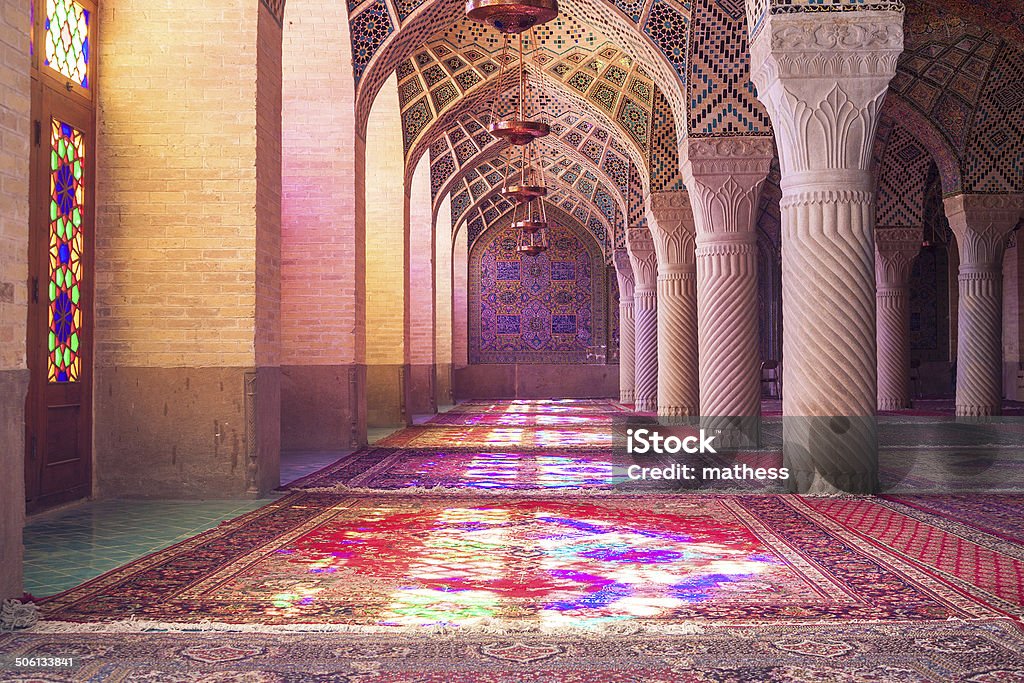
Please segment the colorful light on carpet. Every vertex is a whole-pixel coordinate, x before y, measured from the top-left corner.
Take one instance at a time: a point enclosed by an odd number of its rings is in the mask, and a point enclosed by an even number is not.
[[[284,554],[303,574],[277,573],[277,580],[291,579],[291,586],[273,596],[271,614],[301,617],[305,609],[339,591],[365,591],[368,595],[392,585],[368,616],[383,626],[456,626],[486,619],[533,614],[542,626],[595,626],[606,622],[666,617],[690,603],[749,596],[773,581],[764,577],[784,565],[744,528],[715,521],[698,528],[689,519],[650,510],[642,512],[585,503],[522,501],[492,505],[454,506],[431,510],[377,508],[343,523],[324,526],[300,539]]]

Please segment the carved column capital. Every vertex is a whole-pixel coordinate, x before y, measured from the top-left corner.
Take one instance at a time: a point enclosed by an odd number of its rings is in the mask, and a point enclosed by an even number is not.
[[[973,271],[977,272],[1000,269],[1008,235],[1024,216],[1024,194],[981,195],[977,194],[961,194],[944,199],[945,214],[957,239],[962,273]]]
[[[751,242],[755,240],[754,224],[758,207],[761,188],[768,174],[774,154],[772,139],[757,137],[729,137],[710,139],[690,139],[685,144],[682,171],[686,184],[691,190],[691,199],[696,218],[697,244],[727,241]]]
[[[618,284],[620,301],[632,301],[635,283],[632,267],[627,249],[616,249],[613,256],[613,260]]]
[[[784,188],[788,185],[819,185],[824,188],[872,189],[870,174],[871,152],[879,111],[903,47],[903,11],[867,11],[768,15],[751,45],[752,80],[771,118],[778,141]]]
[[[627,232],[627,244],[629,256],[634,276],[635,292],[652,292],[656,290],[657,282],[657,258],[653,238],[650,231],[646,228],[630,228]]]
[[[913,263],[920,250],[923,237],[922,228],[892,227],[880,227],[875,229],[875,245],[876,283],[880,294],[890,290],[903,290],[909,282]]]
[[[658,263],[658,277],[664,278],[670,275],[677,277],[693,277],[695,273],[695,221],[688,192],[683,191],[652,192],[646,201],[648,223],[653,240]]]

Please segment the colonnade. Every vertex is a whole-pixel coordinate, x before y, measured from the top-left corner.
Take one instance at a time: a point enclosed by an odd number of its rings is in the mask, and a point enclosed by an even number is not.
[[[768,15],[751,41],[752,79],[773,125],[782,174],[781,189],[783,309],[784,461],[794,474],[791,487],[804,493],[871,492],[877,487],[877,411],[909,408],[909,279],[922,239],[920,228],[875,226],[872,152],[881,106],[903,47],[902,12],[870,11]],[[646,203],[648,228],[628,229],[628,260],[618,255],[623,326],[634,309],[635,353],[627,341],[622,345],[623,401],[633,398],[636,410],[668,417],[698,417],[735,447],[757,444],[760,401],[755,213],[774,152],[770,137],[736,137],[684,140],[679,151],[686,190],[651,193]],[[957,195],[945,199],[945,209],[960,252],[956,414],[964,419],[999,415],[1001,403],[1002,255],[1007,237],[1024,214],[1024,195]]]

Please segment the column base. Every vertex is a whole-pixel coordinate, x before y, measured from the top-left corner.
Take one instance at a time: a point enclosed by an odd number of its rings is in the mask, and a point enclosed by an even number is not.
[[[623,404],[632,404],[634,401],[634,392],[627,390],[621,390],[619,397],[619,402]]]
[[[879,397],[877,406],[878,410],[893,411],[908,409],[911,407],[909,398],[887,398]]]
[[[839,416],[783,417],[783,466],[789,470],[788,489],[793,492],[817,495],[854,494],[872,494],[878,491],[878,453],[876,416]]]
[[[955,415],[959,418],[982,418],[997,417],[1001,415],[1001,410],[1002,406],[983,405],[965,405],[957,404],[955,410]]]
[[[635,412],[649,412],[651,413],[656,412],[658,407],[656,399],[650,398],[635,398]]]
[[[730,451],[755,449],[760,447],[760,416],[702,416],[700,420],[701,427],[706,433],[715,437],[714,446],[719,451]]]
[[[699,416],[699,407],[695,405],[685,406],[687,405],[669,405],[659,404],[658,409],[658,413],[659,417],[679,418],[687,418]]]

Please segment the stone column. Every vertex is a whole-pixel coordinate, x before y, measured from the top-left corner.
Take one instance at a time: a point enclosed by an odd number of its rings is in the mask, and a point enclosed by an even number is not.
[[[614,255],[614,261],[619,290],[619,371],[620,403],[633,405],[635,397],[634,391],[635,373],[635,331],[634,302],[634,277],[628,253],[625,249],[617,249]]]
[[[658,387],[658,359],[657,262],[652,236],[648,228],[632,228],[627,231],[627,246],[634,276],[635,326],[635,378],[634,401],[636,410],[642,412],[653,412],[657,410]]]
[[[957,239],[960,257],[956,395],[956,416],[961,417],[983,417],[1000,415],[1002,403],[1002,260],[1007,237],[1024,215],[1024,195],[957,195],[944,200],[946,216]]]
[[[720,431],[719,443],[734,446],[757,446],[760,409],[760,368],[756,218],[761,188],[768,174],[774,153],[772,141],[766,138],[736,137],[731,138],[687,140],[685,149],[683,171],[696,219],[697,290],[700,337],[700,414],[706,418],[706,428]]]
[[[876,372],[873,183],[870,171],[871,152],[881,105],[903,48],[902,11],[865,10],[837,13],[816,12],[768,15],[752,40],[752,79],[771,118],[780,155],[782,198],[784,361],[784,460],[791,473],[792,489],[811,493],[872,492],[877,484]]]
[[[881,410],[898,410],[910,407],[909,375],[910,359],[909,320],[909,281],[913,263],[919,251],[922,239],[921,228],[883,227],[875,230],[876,249],[875,253],[877,321],[877,381],[878,385],[877,408]]]
[[[687,191],[652,192],[647,199],[647,218],[657,257],[658,415],[670,417],[697,416],[699,411],[698,376],[697,300],[695,253],[694,238],[695,234],[694,219]]]

